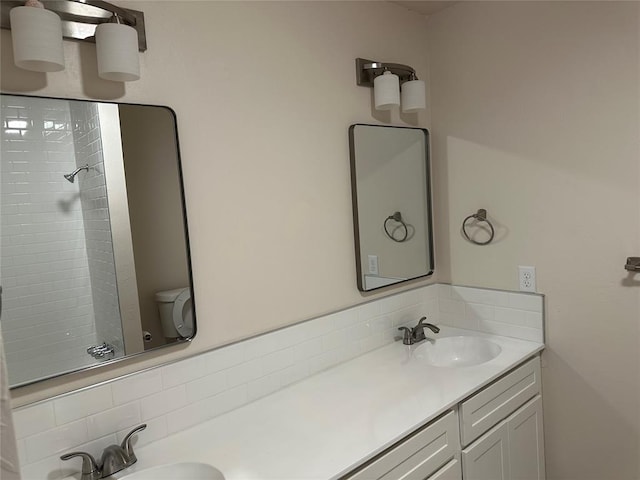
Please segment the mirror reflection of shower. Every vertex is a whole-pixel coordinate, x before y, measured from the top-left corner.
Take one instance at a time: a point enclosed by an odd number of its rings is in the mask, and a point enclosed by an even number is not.
[[[3,121],[19,121],[25,124],[12,123],[17,134],[0,127],[0,177],[2,232],[0,247],[0,283],[3,289],[2,335],[9,374],[9,384],[13,387],[110,360],[107,356],[95,358],[87,352],[88,348],[106,343],[114,348],[113,358],[123,357],[125,350],[119,303],[105,179],[102,174],[105,154],[99,107],[94,104],[64,100],[2,95]],[[37,138],[39,141],[27,141],[23,138]],[[29,331],[29,342],[24,341]]]
[[[64,178],[71,183],[74,183],[75,179],[75,176],[81,171],[85,169],[88,173],[89,167],[88,163],[83,166],[78,168],[72,172],[68,174],[64,174]]]

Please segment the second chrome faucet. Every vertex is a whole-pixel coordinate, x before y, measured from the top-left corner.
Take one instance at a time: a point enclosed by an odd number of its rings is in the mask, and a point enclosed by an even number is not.
[[[422,317],[414,328],[404,327],[399,327],[398,330],[404,331],[403,338],[403,344],[407,345],[411,345],[421,341],[427,339],[427,338],[424,332],[424,328],[427,328],[436,334],[441,330],[436,326],[430,323],[423,323],[426,319],[426,317]]]

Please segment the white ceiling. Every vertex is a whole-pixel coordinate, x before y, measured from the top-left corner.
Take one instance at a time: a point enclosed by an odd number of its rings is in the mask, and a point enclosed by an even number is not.
[[[424,15],[431,15],[456,3],[457,2],[452,0],[446,1],[434,1],[412,0],[393,0],[392,3],[398,4],[408,9]]]

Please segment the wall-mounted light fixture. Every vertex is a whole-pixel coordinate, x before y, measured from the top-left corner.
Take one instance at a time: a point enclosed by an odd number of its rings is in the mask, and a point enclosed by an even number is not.
[[[140,79],[138,52],[147,50],[144,17],[143,12],[121,8],[102,0],[35,0],[19,1],[1,0],[0,28],[12,30],[14,57],[16,65],[23,69],[42,72],[60,71],[64,69],[64,59],[62,45],[62,37],[96,43],[98,73],[101,78],[114,81],[131,81]]]
[[[374,88],[374,98],[375,108],[379,110],[389,110],[401,104],[403,113],[412,113],[426,108],[426,97],[424,81],[418,80],[414,69],[407,65],[392,63],[384,63],[365,59],[357,58],[356,65],[357,85]]]

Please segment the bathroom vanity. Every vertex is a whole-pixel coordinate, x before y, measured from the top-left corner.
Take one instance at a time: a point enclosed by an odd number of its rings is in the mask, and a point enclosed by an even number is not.
[[[513,478],[543,480],[545,476],[540,370],[540,358],[536,356],[495,382],[461,402],[454,408],[407,437],[373,460],[343,478],[351,480],[383,479],[388,480],[437,480],[486,479],[505,480]]]
[[[199,425],[138,449],[138,462],[133,471],[171,462],[206,462],[218,468],[227,480],[277,479],[412,480],[544,478],[540,368],[539,354],[544,344],[444,327],[438,338],[466,335],[485,338],[499,346],[499,354],[491,360],[477,365],[460,367],[438,367],[428,363],[416,347],[396,342],[339,365],[261,399]]]

